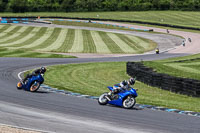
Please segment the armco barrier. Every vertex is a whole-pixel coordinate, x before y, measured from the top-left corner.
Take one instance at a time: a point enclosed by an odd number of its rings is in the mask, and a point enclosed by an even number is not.
[[[200,82],[199,80],[195,80],[193,79],[176,77],[165,74],[155,72],[152,68],[149,68],[143,65],[142,63],[138,62],[127,62],[127,74],[131,76],[132,77],[136,77],[137,80],[142,82],[151,86],[158,87],[165,90],[171,91],[177,93],[183,94],[196,97],[200,97]]]

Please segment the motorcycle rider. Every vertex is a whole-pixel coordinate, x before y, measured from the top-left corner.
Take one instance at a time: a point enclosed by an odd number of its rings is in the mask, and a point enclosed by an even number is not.
[[[133,85],[134,85],[135,81],[135,79],[131,77],[128,81],[126,80],[123,81],[119,83],[114,85],[113,88],[114,90],[109,92],[108,95],[112,96],[110,95],[115,94],[116,94],[120,92],[122,90],[126,90],[132,87],[130,86]]]
[[[25,82],[27,79],[33,77],[31,76],[36,76],[40,74],[44,74],[46,72],[46,68],[44,67],[39,68],[41,69],[37,69],[32,72],[32,74],[27,74],[25,78],[23,79],[22,83],[25,84]]]

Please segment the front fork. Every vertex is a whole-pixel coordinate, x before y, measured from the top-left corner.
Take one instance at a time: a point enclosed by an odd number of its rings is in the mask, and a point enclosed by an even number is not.
[[[107,94],[109,95],[105,95],[105,98],[109,101],[111,101],[111,95]]]

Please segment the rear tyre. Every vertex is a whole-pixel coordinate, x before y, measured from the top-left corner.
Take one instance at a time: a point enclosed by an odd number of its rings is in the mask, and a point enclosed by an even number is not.
[[[32,92],[35,92],[39,89],[40,85],[40,83],[36,81],[34,82],[33,82],[30,88],[31,93]]]
[[[108,103],[108,99],[105,97],[109,94],[108,93],[104,93],[99,97],[98,102],[100,105],[106,105]]]
[[[22,88],[22,83],[20,82],[18,82],[16,88],[17,86],[17,89],[21,90]]]
[[[123,101],[123,106],[124,108],[129,109],[131,108],[135,105],[136,101],[134,97],[132,96],[127,96]]]

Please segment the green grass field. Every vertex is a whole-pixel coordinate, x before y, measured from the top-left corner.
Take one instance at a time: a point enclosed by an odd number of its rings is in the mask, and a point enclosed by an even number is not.
[[[71,52],[76,53],[90,53],[111,54],[115,53],[130,54],[134,54],[146,52],[152,50],[156,47],[156,43],[150,40],[143,38],[130,35],[125,35],[114,33],[109,33],[98,31],[94,31],[75,29],[58,28],[44,27],[30,27],[26,26],[4,25],[0,25],[0,47],[2,47],[14,50],[19,50],[17,49],[23,50],[39,52],[60,52],[67,53]]]
[[[126,62],[111,62],[109,63],[93,63],[77,64],[63,65],[53,66],[47,67],[47,71],[45,75],[45,84],[49,85],[49,86],[70,91],[94,96],[98,96],[103,93],[108,91],[107,86],[112,86],[117,83],[125,79],[127,79],[130,77],[126,73]],[[200,112],[200,107],[198,106],[200,102],[199,98],[195,98],[183,95],[177,94],[171,92],[148,86],[140,82],[135,82],[137,83],[133,86],[138,89],[138,94],[137,103],[143,104],[154,105],[171,108],[174,108],[184,110],[188,110]]]
[[[196,27],[200,28],[200,14],[199,12],[187,11],[137,11],[133,12],[84,12],[64,13],[59,13],[61,12],[55,13],[57,12],[45,13],[44,12],[40,13],[0,13],[0,16],[45,16],[67,17],[71,17],[88,18],[110,19],[125,20],[133,20],[147,22],[152,22],[166,24],[180,25],[183,26]]]
[[[75,58],[77,57],[66,55],[57,54],[47,53],[42,53],[30,51],[22,50],[8,50],[10,49],[0,47],[0,57],[21,57],[36,58]]]
[[[176,58],[162,60],[156,61],[148,61],[144,62],[145,65],[151,67],[155,70],[160,73],[164,73],[175,76],[180,77],[190,78],[200,80],[200,54],[196,54],[196,55],[189,56]]]

